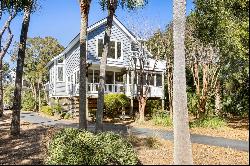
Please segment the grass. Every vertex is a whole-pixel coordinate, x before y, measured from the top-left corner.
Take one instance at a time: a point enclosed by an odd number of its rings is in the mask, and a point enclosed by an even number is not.
[[[153,125],[158,125],[166,127],[171,126],[172,126],[172,118],[171,120],[170,116],[166,115],[155,115],[151,118],[153,119],[151,121],[155,124]]]
[[[218,117],[205,117],[207,118],[199,119],[198,119],[192,122],[190,122],[190,127],[192,128],[199,127],[208,128],[217,129],[225,127],[227,123],[226,122],[226,121]]]

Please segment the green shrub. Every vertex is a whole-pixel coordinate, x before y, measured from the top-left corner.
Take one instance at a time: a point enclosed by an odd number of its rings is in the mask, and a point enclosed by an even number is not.
[[[53,116],[54,115],[53,110],[51,106],[42,106],[41,108],[41,112],[42,112],[48,115]]]
[[[152,120],[155,125],[158,125],[166,127],[171,126],[172,126],[172,120],[170,116],[162,113],[161,114],[155,115],[153,115]]]
[[[106,115],[113,117],[114,117],[122,113],[122,109],[123,111],[129,104],[129,98],[124,94],[106,94],[104,97],[105,111]]]
[[[62,106],[58,103],[56,103],[52,108],[54,113],[60,115],[61,115],[63,110]]]
[[[222,119],[218,117],[206,117],[202,119],[198,119],[193,122],[190,123],[190,127],[198,127],[211,128],[216,129],[221,128],[226,126],[226,124],[225,120]]]
[[[151,116],[160,110],[161,110],[161,106],[162,108],[161,104],[161,100],[147,100],[146,106],[146,110],[145,114]]]
[[[35,105],[36,103],[34,98],[31,92],[27,91],[23,93],[22,100],[22,110],[25,111],[33,111],[35,107]]]
[[[101,165],[114,164],[125,165],[129,164],[130,165],[134,165],[138,163],[138,159],[132,147],[133,146],[120,136],[111,132],[102,133],[95,135],[89,132],[71,128],[65,128],[55,134],[48,146],[48,151],[46,160],[46,164],[63,165],[65,164],[70,165]]]
[[[93,163],[90,164],[103,165],[109,164],[128,165],[136,165],[138,161],[138,159],[135,153],[131,144],[124,139],[119,135],[111,132],[105,132],[97,135],[97,140],[95,150],[96,150],[95,155],[93,158]]]

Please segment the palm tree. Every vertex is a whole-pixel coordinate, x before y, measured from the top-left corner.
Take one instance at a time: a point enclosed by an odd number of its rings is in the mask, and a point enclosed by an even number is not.
[[[100,68],[99,86],[98,91],[97,109],[96,116],[96,129],[95,127],[96,132],[104,131],[103,130],[103,126],[102,121],[103,117],[104,101],[105,81],[106,73],[105,75],[106,69],[107,57],[109,53],[110,47],[110,41],[112,25],[114,15],[118,5],[118,0],[100,0],[100,4],[104,10],[106,6],[108,11],[107,23],[104,38],[104,44],[101,61]],[[121,3],[120,3],[122,7],[126,6],[128,9],[132,10],[139,7],[143,7],[146,3],[148,1],[144,0],[121,0]]]
[[[107,9],[108,11],[107,24],[105,32],[104,41],[104,46],[102,54],[101,62],[100,67],[100,77],[99,81],[98,98],[97,104],[96,121],[96,132],[104,131],[103,130],[103,126],[102,121],[103,117],[104,99],[105,82],[105,78],[106,74],[105,75],[106,69],[107,57],[109,53],[110,49],[110,44],[111,31],[112,27],[113,17],[117,8],[117,6],[118,0],[107,0]]]
[[[186,87],[185,64],[185,47],[184,43],[185,35],[185,26],[186,18],[185,20],[186,0],[174,0],[173,7],[173,29],[174,51],[174,61],[173,84],[173,115],[174,137],[174,164],[180,165],[184,164],[193,165],[192,154],[192,150],[190,136],[188,120],[187,98]]]
[[[11,125],[11,135],[15,136],[20,134],[20,118],[21,100],[22,80],[23,70],[25,55],[26,44],[27,36],[29,26],[31,11],[32,13],[32,8],[34,4],[34,0],[28,0],[24,2],[27,2],[24,7],[24,13],[21,31],[20,40],[19,45],[17,62],[16,73],[15,88],[14,92],[13,109]]]
[[[79,1],[80,5],[81,19],[80,39],[80,78],[79,97],[79,128],[82,129],[87,129],[86,101],[86,84],[87,60],[86,56],[87,56],[86,44],[87,38],[88,18],[89,11],[91,2],[91,0],[81,0]]]

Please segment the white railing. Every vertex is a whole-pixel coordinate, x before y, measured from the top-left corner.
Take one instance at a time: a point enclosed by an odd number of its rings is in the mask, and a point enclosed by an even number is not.
[[[121,93],[125,90],[124,89],[122,84],[105,84],[105,93]],[[71,95],[79,95],[79,84],[75,84],[69,83],[67,85],[67,93]],[[88,83],[87,86],[87,93],[90,94],[98,94],[98,89],[99,83]]]
[[[148,95],[146,96],[151,97],[161,97],[163,96],[163,92],[162,87],[150,86],[148,88],[148,93],[147,93]],[[137,92],[137,85],[134,85],[134,91],[132,85],[130,84],[127,89],[126,92],[127,95],[130,96],[133,94],[135,96],[141,92]],[[143,92],[145,95],[146,90],[147,86],[146,88],[146,84],[143,88]]]

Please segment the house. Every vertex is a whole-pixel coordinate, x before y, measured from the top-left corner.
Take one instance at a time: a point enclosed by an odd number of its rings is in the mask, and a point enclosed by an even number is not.
[[[131,79],[132,61],[136,59],[134,58],[138,51],[138,46],[139,42],[133,34],[115,17],[114,18],[111,37],[111,46],[110,55],[108,55],[106,73],[106,82],[105,93],[123,93],[130,97],[135,95],[136,88],[132,91]],[[79,35],[77,35],[69,44],[64,51],[50,61],[47,65],[49,72],[49,82],[45,85],[50,99],[65,99],[78,98],[79,94],[79,52]],[[98,96],[99,73],[101,53],[103,46],[103,41],[107,19],[105,18],[87,28],[88,33],[87,42],[87,62],[89,65],[88,69],[87,96],[88,99],[96,100]],[[150,52],[146,51],[147,60],[146,69],[153,74],[153,79],[150,81],[148,97],[162,99],[164,98],[164,72],[166,68],[166,61],[157,61],[153,59]],[[65,104],[69,101],[65,100]],[[138,67],[138,61],[137,63],[137,69]]]
[[[4,76],[3,83],[6,84],[14,84],[15,82],[16,72],[14,70],[10,70],[4,74]]]

